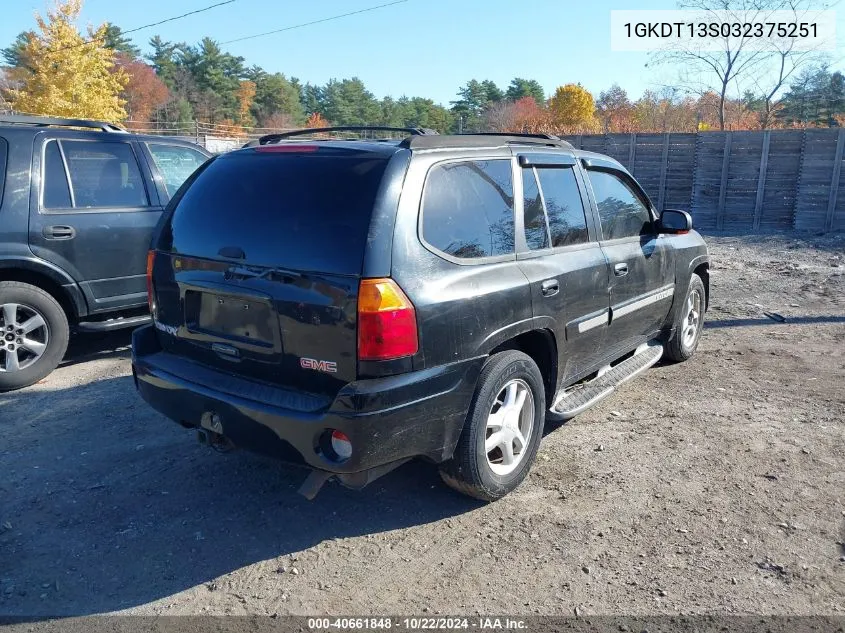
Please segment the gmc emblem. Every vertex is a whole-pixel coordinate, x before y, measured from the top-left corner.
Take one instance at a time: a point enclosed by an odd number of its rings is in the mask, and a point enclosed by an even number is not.
[[[305,358],[300,358],[300,364],[303,369],[309,369],[322,372],[331,373],[337,373],[337,366],[335,362]]]

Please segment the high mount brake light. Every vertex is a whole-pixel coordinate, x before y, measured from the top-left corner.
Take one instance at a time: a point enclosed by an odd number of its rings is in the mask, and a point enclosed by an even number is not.
[[[364,361],[397,359],[415,354],[418,350],[418,334],[414,306],[394,280],[387,278],[379,279],[364,279],[360,281],[358,300],[358,359]]]

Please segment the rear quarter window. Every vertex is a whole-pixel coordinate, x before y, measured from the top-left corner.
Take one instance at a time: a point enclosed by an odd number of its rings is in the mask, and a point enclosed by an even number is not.
[[[157,167],[163,178],[168,195],[172,197],[186,179],[200,166],[207,160],[206,156],[200,152],[187,147],[174,145],[152,143],[148,143],[147,147]]]
[[[501,160],[467,161],[435,165],[428,174],[423,196],[421,233],[423,241],[432,248],[454,258],[470,260],[512,254],[514,250],[514,207],[511,162],[505,158]]]

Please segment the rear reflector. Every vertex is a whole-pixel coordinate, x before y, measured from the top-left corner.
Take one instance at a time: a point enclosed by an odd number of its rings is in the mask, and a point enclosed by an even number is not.
[[[277,145],[266,145],[253,148],[256,152],[267,153],[306,153],[315,152],[319,149],[317,145],[288,145],[281,144]]]
[[[358,359],[366,361],[371,360],[388,360],[414,355],[418,350],[418,335],[414,306],[394,280],[387,278],[382,279],[365,279],[360,282],[358,301]]]
[[[350,439],[343,432],[334,429],[331,434],[331,448],[338,460],[339,461],[344,461],[352,456],[352,447]]]
[[[153,271],[156,252],[153,250],[149,250],[147,255],[146,264],[146,283],[148,298],[148,307],[152,316],[156,316],[154,314],[155,303],[154,298],[153,275]]]

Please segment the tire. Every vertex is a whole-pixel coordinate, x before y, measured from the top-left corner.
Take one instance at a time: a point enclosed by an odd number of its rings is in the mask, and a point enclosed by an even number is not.
[[[516,488],[526,477],[535,458],[542,437],[545,414],[545,396],[543,378],[534,360],[520,351],[508,350],[491,356],[482,369],[463,429],[452,458],[440,466],[441,477],[449,486],[462,493],[481,500],[492,501],[499,499]],[[505,438],[488,453],[484,445],[494,434],[498,438]],[[525,439],[523,444],[514,434],[515,427]],[[494,415],[506,409],[510,409],[498,417],[493,421]],[[528,412],[533,416],[528,430]],[[515,408],[521,398],[523,402],[522,408]],[[505,455],[509,443],[511,456]]]
[[[703,328],[706,297],[704,285],[701,279],[697,274],[692,274],[687,293],[675,319],[673,336],[666,344],[664,350],[666,357],[676,362],[684,362],[693,356],[698,346]],[[691,305],[695,316],[693,325],[691,314]]]
[[[69,326],[66,314],[54,297],[38,287],[20,282],[6,281],[0,283],[0,392],[22,388],[37,382],[52,372],[63,358],[68,344]],[[24,327],[32,328],[24,333]],[[10,357],[14,353],[15,361]],[[14,320],[9,324],[8,319]]]

